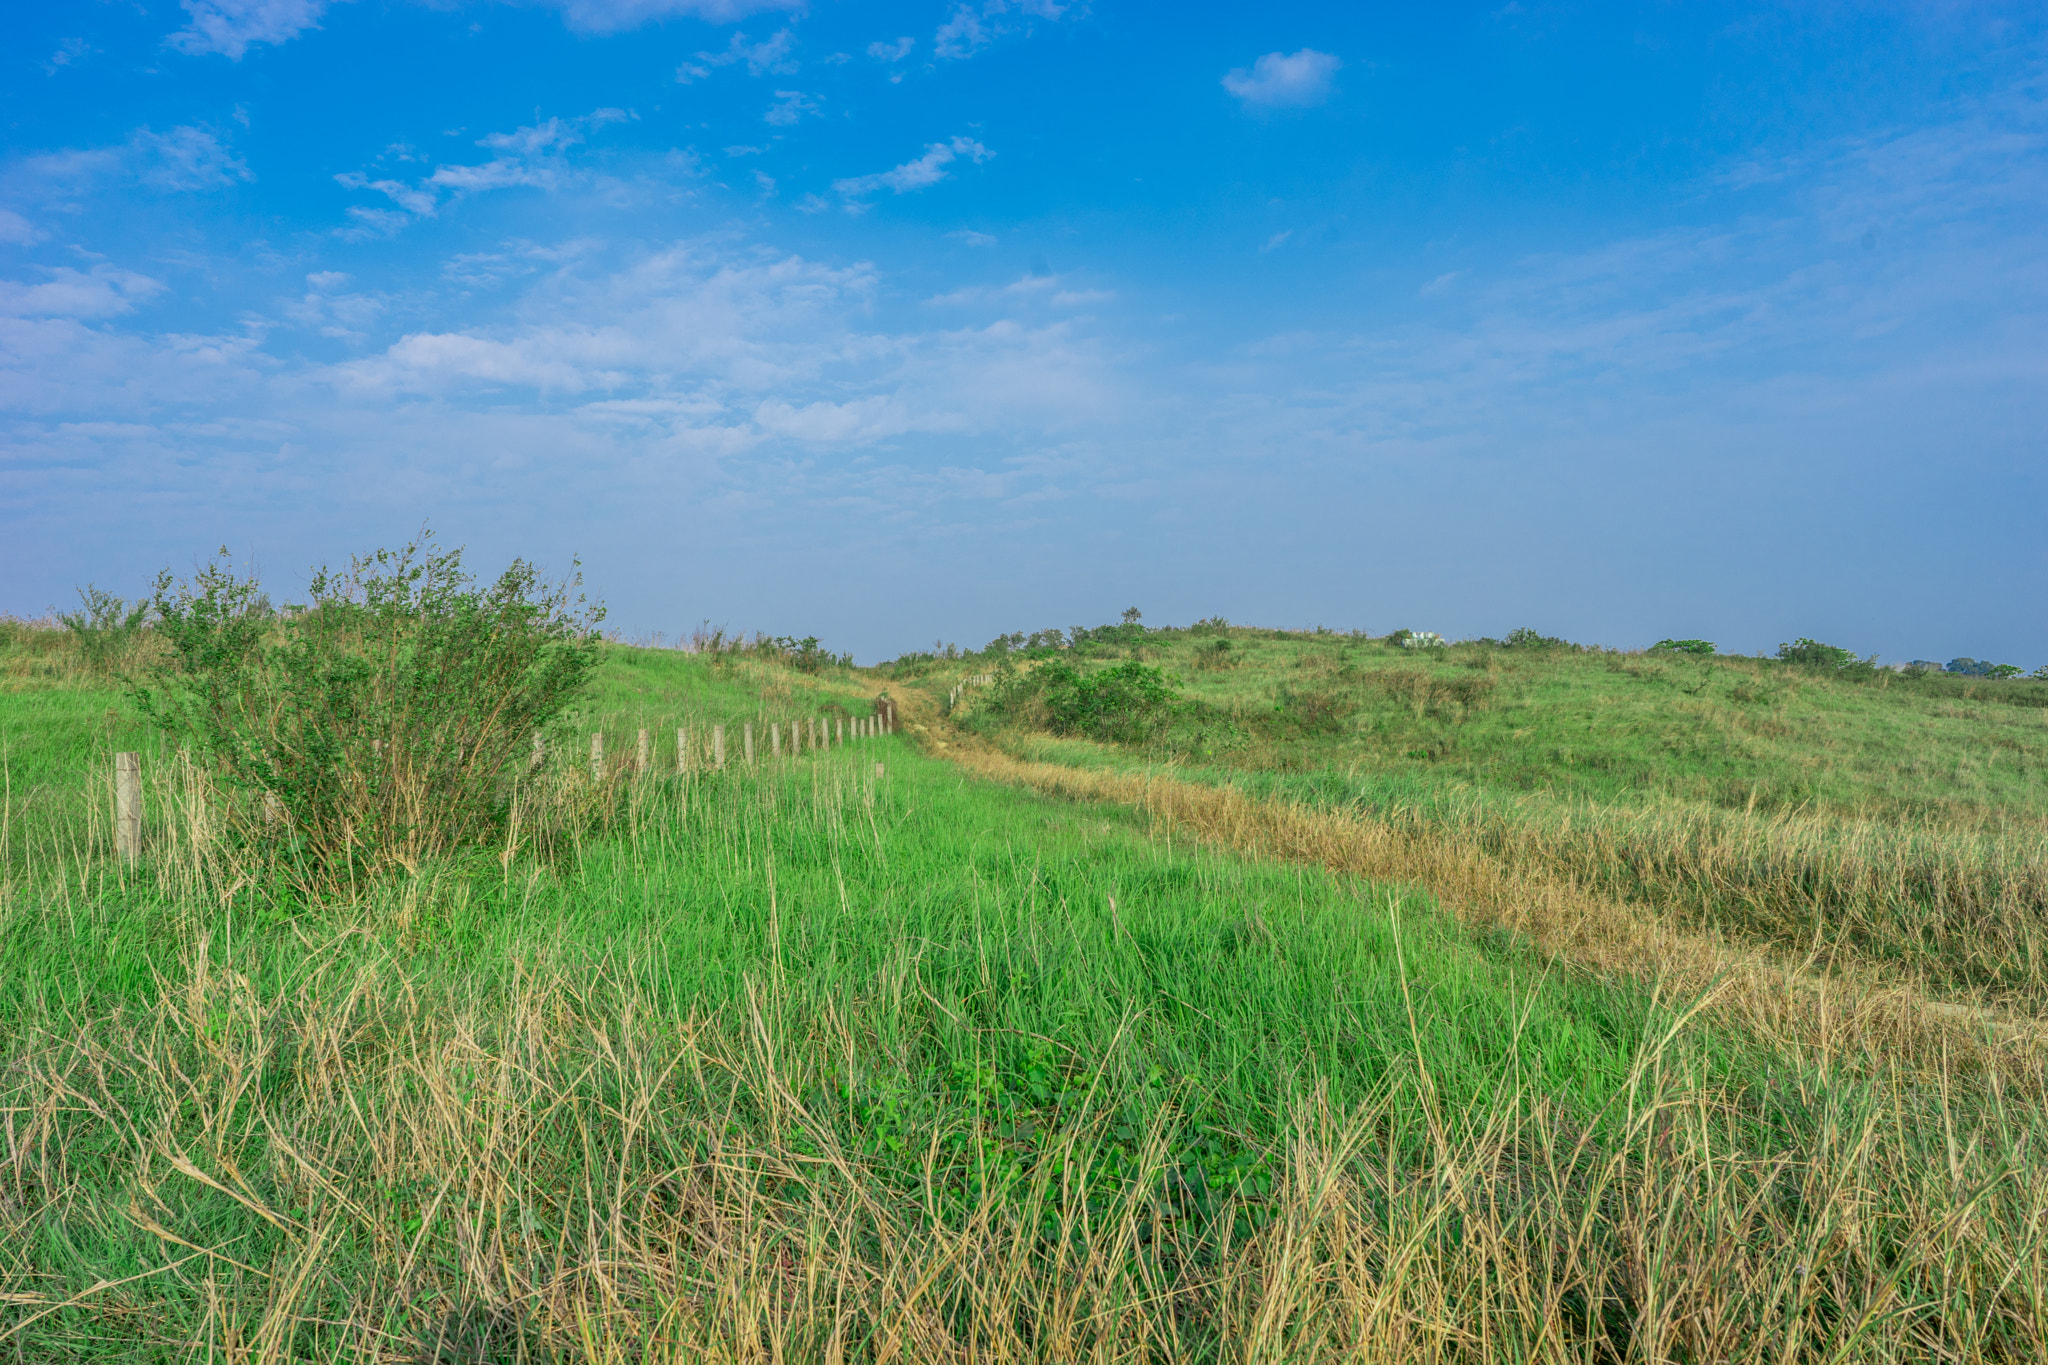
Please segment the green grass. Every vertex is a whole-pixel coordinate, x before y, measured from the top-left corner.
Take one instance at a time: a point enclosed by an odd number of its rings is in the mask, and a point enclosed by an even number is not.
[[[970,698],[959,719],[1029,756],[1082,766],[1170,767],[1181,776],[1459,838],[1495,856],[1823,961],[1860,961],[1939,991],[1992,1000],[2035,1014],[2048,1010],[2048,719],[2039,685],[1883,675],[1857,683],[1758,660],[1499,649],[1473,645],[1425,653],[1341,636],[1238,632],[1229,637],[1228,669],[1198,667],[1219,638],[1166,631],[1146,637],[1145,656],[1173,670],[1188,700],[1148,743],[1110,747],[1023,730],[987,700]]]
[[[363,901],[309,907],[260,877],[211,884],[116,867],[94,850],[92,762],[140,740],[90,684],[0,694],[0,720],[31,790],[0,896],[0,1344],[34,1360],[1343,1359],[1821,1358],[1860,1338],[1867,1359],[2022,1358],[2042,1344],[2040,1097],[1980,1094],[1856,1064],[1778,1056],[1710,1031],[1647,983],[1601,981],[1459,929],[1421,894],[1149,839],[1136,813],[1044,799],[972,781],[897,738],[712,774],[579,785],[577,736],[601,725],[618,753],[635,730],[858,709],[875,681],[617,650],[562,756],[561,798],[603,807],[542,857],[485,851],[379,885]]]
[[[1612,806],[1668,797],[1742,810],[1805,810],[1837,815],[2042,828],[2048,815],[2048,684],[1879,675],[1860,683],[1754,659],[1454,647],[1444,651],[1412,651],[1343,636],[1244,632],[1230,637],[1229,669],[1198,668],[1199,651],[1216,637],[1161,631],[1148,636],[1142,655],[1173,668],[1198,707],[1160,737],[1154,748],[1177,757],[1221,759],[1240,769],[1336,769],[1582,798]],[[1407,682],[1417,675],[1432,685],[1425,693]]]

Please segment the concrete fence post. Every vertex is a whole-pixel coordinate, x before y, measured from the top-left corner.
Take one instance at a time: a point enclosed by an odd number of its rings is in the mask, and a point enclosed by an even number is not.
[[[712,729],[713,761],[714,769],[722,770],[725,765],[725,728],[723,724],[715,724]]]
[[[545,744],[543,734],[539,731],[535,731],[532,737],[532,752],[529,768],[530,772],[538,772],[545,763]]]
[[[141,759],[140,752],[118,752],[114,757],[115,795],[115,839],[117,855],[130,865],[140,858],[142,814]]]
[[[644,775],[651,770],[651,747],[649,730],[643,728],[638,731],[636,750],[636,771]]]
[[[779,761],[782,755],[782,736],[780,724],[771,722],[769,726],[771,751],[771,756]]]
[[[754,764],[754,733],[751,721],[743,723],[743,739],[745,764],[751,769]]]
[[[678,727],[676,734],[676,772],[678,776],[687,775],[688,769],[689,727]]]
[[[603,780],[605,763],[603,735],[601,731],[591,733],[589,758],[591,774],[594,780]]]

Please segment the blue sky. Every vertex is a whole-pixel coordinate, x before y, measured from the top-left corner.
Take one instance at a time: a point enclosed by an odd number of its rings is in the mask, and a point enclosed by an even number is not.
[[[820,637],[867,660],[946,640],[1107,620],[1136,603],[1148,618],[1499,635],[1517,626],[1623,647],[1694,635],[1749,652],[1804,634],[1886,657],[2048,662],[2048,21],[2038,6],[1933,5],[1227,5],[997,0],[862,5],[660,0],[405,4],[400,0],[146,0],[10,7],[0,29],[0,610],[36,615],[89,580],[128,593],[225,543],[288,597],[314,565],[405,538],[424,521],[487,570],[518,554],[559,572],[574,555],[629,635],[714,623]]]

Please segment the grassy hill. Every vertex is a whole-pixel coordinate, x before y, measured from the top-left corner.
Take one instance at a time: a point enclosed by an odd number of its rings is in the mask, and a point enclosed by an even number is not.
[[[1048,715],[1032,677],[1052,656],[980,658],[932,674],[934,681],[1003,667],[1001,680],[966,692],[954,720],[1024,757],[1089,768],[1154,770],[1412,828],[1443,830],[1490,854],[1830,962],[1867,964],[1898,980],[2037,1013],[2048,1007],[2048,684],[1819,670],[1754,659],[1471,644],[1420,650],[1359,637],[1219,628],[1138,632],[1057,656],[1099,670],[1133,658],[1169,674],[1180,699],[1153,712],[1140,739],[1107,745]]]
[[[57,632],[17,629],[0,644],[0,742],[8,772],[0,886],[0,1347],[53,1360],[1343,1360],[2029,1359],[2048,1347],[2048,1181],[2036,1147],[2048,1120],[2038,1049],[1949,1019],[1936,1047],[1902,1052],[1851,1026],[1812,1036],[1751,1029],[1673,975],[1611,968],[1469,920],[1451,900],[1459,867],[1594,855],[1567,820],[1749,820],[1774,830],[1931,825],[1905,805],[1854,804],[1886,731],[1970,735],[1967,707],[2029,744],[2043,711],[1897,685],[1866,690],[1727,661],[1693,692],[1695,664],[1470,650],[1422,658],[1367,641],[1270,633],[1147,633],[1134,647],[1183,679],[1183,698],[1135,743],[1048,734],[1044,698],[1011,676],[949,695],[996,660],[911,660],[892,670],[802,669],[771,651],[710,655],[613,648],[537,771],[518,775],[502,839],[338,895],[308,897],[206,817],[222,798]],[[1327,812],[1336,840],[1410,827],[1440,840],[1430,861],[1386,843],[1388,875],[1176,832],[1145,797],[1083,802],[981,777],[953,757],[1002,749],[1092,772],[1228,791],[1239,812]],[[1997,770],[1927,769],[1922,798],[1944,802],[1938,838],[2020,851],[2036,829]],[[127,869],[108,846],[107,760],[128,747],[146,754],[146,857]],[[901,733],[772,755],[765,727],[865,717],[885,690],[904,708]],[[1710,740],[1660,778],[1660,744],[1731,732],[1707,706],[1787,719],[1735,759]],[[1736,802],[1717,785],[1769,767],[1837,791],[1842,804]],[[1674,876],[1645,862],[1614,882],[1654,919]],[[1945,947],[1890,945],[1955,999],[1983,986],[1931,969]],[[1817,904],[1842,894],[1840,861],[1807,874]],[[1083,678],[1127,661],[1130,640],[1078,659]],[[1821,764],[1803,764],[1797,735],[1843,734]],[[708,765],[710,725],[728,727],[727,767]],[[2016,999],[2030,975],[1993,976]]]

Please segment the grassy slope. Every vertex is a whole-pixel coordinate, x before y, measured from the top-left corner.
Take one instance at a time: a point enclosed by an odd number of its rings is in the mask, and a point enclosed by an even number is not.
[[[1130,816],[979,785],[891,740],[774,769],[636,786],[615,822],[549,864],[447,866],[344,910],[296,911],[248,885],[224,903],[174,899],[89,857],[10,874],[0,905],[0,1105],[15,1115],[0,1201],[0,1323],[36,1359],[181,1358],[181,1344],[383,1350],[397,1360],[444,1336],[512,1359],[521,1341],[579,1342],[574,1358],[746,1358],[768,1332],[792,1352],[946,1358],[970,1342],[1030,1359],[1148,1340],[1159,1358],[1215,1359],[1214,1343],[1269,1333],[1269,1358],[1319,1358],[1361,1349],[1520,1359],[1608,1348],[1802,1358],[1869,1314],[1872,1359],[1937,1340],[1962,1358],[2040,1345],[2038,1228],[2029,1096],[1994,1116],[1930,1093],[1784,1066],[1671,1021],[1642,991],[1536,968],[1509,944],[1469,942],[1426,905],[1340,878],[1147,842]],[[623,652],[606,669],[597,710],[615,745],[636,728],[854,707],[871,686]],[[88,788],[63,768],[101,745],[102,691],[0,696],[0,712],[50,798],[29,824],[83,820]]]
[[[2048,711],[2035,706],[2037,685],[1884,678],[1860,685],[1757,661],[1515,651],[1466,646],[1427,655],[1345,637],[1234,633],[1225,670],[1200,665],[1215,638],[1168,631],[1147,637],[1145,657],[1173,669],[1194,701],[1148,746],[1114,748],[1017,731],[971,696],[962,715],[1027,756],[1083,766],[1170,764],[1184,776],[1411,826],[1453,830],[1489,852],[1805,953],[1868,960],[1942,990],[1995,998],[2034,1013],[2048,1007]]]
[[[2048,685],[1881,677],[1870,683],[1833,682],[1812,673],[1749,659],[1499,650],[1469,645],[1425,653],[1337,636],[1260,637],[1248,632],[1231,640],[1230,669],[1200,668],[1197,654],[1210,638],[1176,632],[1149,636],[1144,657],[1176,668],[1190,694],[1227,718],[1247,718],[1235,734],[1197,720],[1167,735],[1165,745],[1198,756],[1206,749],[1242,768],[1328,767],[1626,804],[1662,796],[1765,811],[1798,806],[1843,816],[2043,824],[2048,806]],[[1407,680],[1417,675],[1435,684],[1427,695]]]

